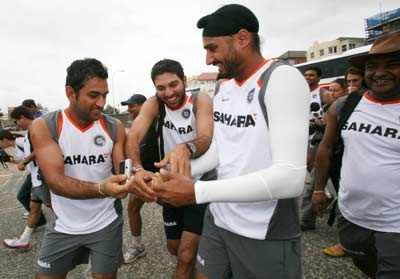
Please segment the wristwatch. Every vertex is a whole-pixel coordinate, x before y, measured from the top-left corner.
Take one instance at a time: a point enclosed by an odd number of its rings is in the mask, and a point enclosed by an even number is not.
[[[187,141],[186,146],[191,154],[190,158],[191,156],[191,158],[195,158],[195,155],[197,150],[196,145],[192,142],[188,142]]]

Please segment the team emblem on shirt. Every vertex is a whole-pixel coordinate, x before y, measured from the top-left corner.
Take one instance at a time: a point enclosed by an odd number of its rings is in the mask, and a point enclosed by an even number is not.
[[[253,89],[248,92],[247,97],[247,102],[250,103],[251,103],[254,97],[255,89],[254,87]]]
[[[182,117],[186,119],[188,119],[190,116],[190,110],[188,109],[184,109],[182,112]]]
[[[95,135],[94,142],[96,146],[104,146],[106,141],[105,137],[102,135],[97,135],[96,137]]]

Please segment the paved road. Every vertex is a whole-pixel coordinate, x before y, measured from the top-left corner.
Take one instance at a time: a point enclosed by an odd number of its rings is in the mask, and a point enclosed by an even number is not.
[[[146,204],[143,211],[144,225],[144,239],[147,249],[147,256],[133,264],[123,266],[119,272],[119,278],[151,279],[170,278],[176,261],[166,252],[165,241],[161,219],[161,211],[159,206],[155,204]],[[320,252],[322,248],[335,243],[337,238],[334,229],[327,226],[324,222],[320,222],[317,231],[305,233],[303,237],[304,267],[304,276],[308,279],[329,279],[342,278],[357,279],[366,278],[357,270],[353,266],[349,258],[334,259],[326,257]],[[17,173],[11,166],[9,170],[3,170],[0,166],[0,239],[16,236],[20,234],[24,226],[23,209],[16,200],[15,195],[23,177],[21,173]],[[6,249],[0,245],[0,279],[19,279],[32,278],[35,271],[35,262],[40,244],[40,240],[43,234],[43,229],[33,234],[33,248],[28,252],[23,253]],[[85,278],[84,273],[86,266],[81,266],[67,277],[73,279]],[[126,225],[124,231],[125,238],[129,235]],[[50,216],[51,212],[45,211],[46,215]]]

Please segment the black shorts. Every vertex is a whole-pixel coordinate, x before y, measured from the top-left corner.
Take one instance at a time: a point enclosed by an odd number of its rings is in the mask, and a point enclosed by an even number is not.
[[[186,231],[200,235],[201,235],[202,231],[204,214],[208,204],[193,205],[178,207],[174,207],[167,204],[163,204],[163,213],[164,227],[167,239],[180,239],[183,231]]]

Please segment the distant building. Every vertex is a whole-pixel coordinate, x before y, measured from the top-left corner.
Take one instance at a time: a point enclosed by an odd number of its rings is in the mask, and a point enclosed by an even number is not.
[[[320,42],[316,41],[307,51],[307,61],[328,57],[334,55],[340,54],[348,50],[356,48],[365,45],[365,38],[353,37],[340,37],[332,41]]]
[[[213,97],[218,73],[214,72],[210,72],[212,73],[201,73],[200,75],[196,76],[189,77],[187,80],[187,91],[198,91],[206,93],[211,97]]]
[[[279,59],[287,62],[288,64],[293,65],[306,62],[307,60],[307,55],[306,57],[307,52],[305,51],[295,51],[291,50],[286,52],[277,58],[279,58]]]
[[[13,107],[7,107],[7,116],[9,116],[15,108],[15,106],[11,106]]]
[[[375,39],[384,34],[389,33],[400,30],[400,7],[391,11],[383,12],[365,19],[365,30],[368,43],[372,43]]]

